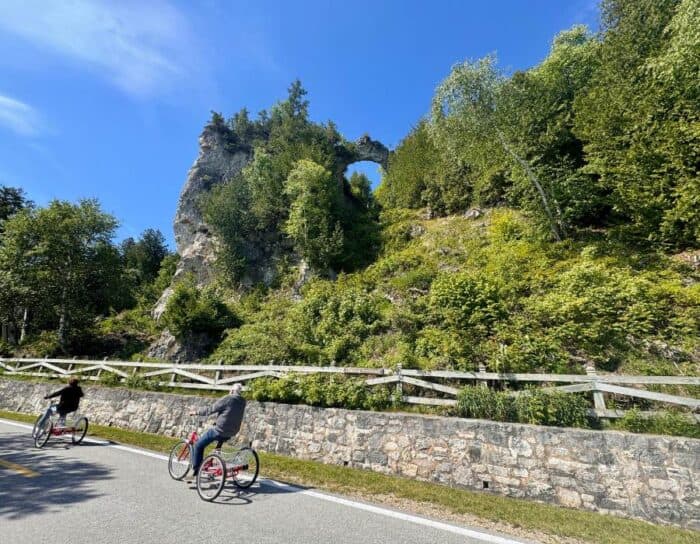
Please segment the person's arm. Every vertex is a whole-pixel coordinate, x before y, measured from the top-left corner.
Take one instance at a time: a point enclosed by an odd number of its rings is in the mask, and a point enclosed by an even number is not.
[[[53,398],[62,394],[67,388],[67,387],[60,390],[56,391],[55,392],[45,396],[44,399],[48,399]]]
[[[221,399],[210,407],[204,408],[195,413],[196,415],[203,416],[207,416],[212,414],[219,413],[225,409],[226,405],[225,399]]]

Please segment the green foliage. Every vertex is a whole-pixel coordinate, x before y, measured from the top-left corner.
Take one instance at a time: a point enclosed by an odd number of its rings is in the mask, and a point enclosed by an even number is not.
[[[328,364],[334,361],[340,364],[351,364],[357,360],[356,350],[368,336],[379,333],[385,326],[382,316],[383,302],[378,297],[351,283],[344,285],[340,278],[336,284],[329,281],[315,281],[305,289],[303,300],[293,308],[289,315],[289,328],[291,336],[294,340],[294,353],[300,362],[311,364]]]
[[[240,279],[247,265],[246,252],[246,242],[253,231],[254,225],[249,213],[250,203],[250,193],[249,188],[243,176],[237,176],[226,183],[214,186],[211,190],[206,200],[201,204],[205,218],[217,234],[221,246],[217,254],[217,266],[224,276],[233,279]]]
[[[137,374],[133,374],[125,378],[123,384],[126,387],[133,389],[138,389],[154,391],[161,391],[162,389],[158,382],[157,378],[148,378],[141,376]]]
[[[194,334],[206,334],[217,340],[225,329],[237,326],[239,322],[237,318],[233,313],[218,297],[211,289],[199,290],[192,276],[187,276],[176,284],[161,319],[163,323],[176,338],[182,339]]]
[[[12,356],[14,350],[11,344],[5,341],[0,339],[0,357],[7,357]]]
[[[222,342],[214,353],[208,359],[213,362],[223,361],[227,364],[267,364],[271,362],[278,364],[294,364],[291,349],[292,340],[288,331],[289,323],[290,301],[285,298],[279,296],[269,298],[261,304],[259,300],[246,301],[238,308],[243,317],[243,322],[240,327],[228,330]],[[246,309],[245,302],[254,307]],[[248,298],[256,298],[254,294]]]
[[[145,351],[156,338],[160,329],[150,313],[150,308],[138,306],[132,309],[123,311],[118,314],[112,315],[98,321],[88,336],[81,341],[81,355],[86,355],[94,357],[102,357],[106,356],[120,360],[130,360],[135,356]]]
[[[0,235],[4,231],[3,222],[11,217],[21,210],[34,207],[34,203],[25,196],[24,189],[0,185]]]
[[[113,217],[102,212],[97,201],[85,200],[76,205],[60,201],[53,201],[45,208],[33,209],[27,208],[17,213],[4,223],[5,232],[0,243],[0,268],[5,272],[0,276],[3,306],[1,312],[5,320],[16,325],[20,318],[35,331],[54,329],[63,349],[68,349],[71,338],[78,336],[88,327],[92,316],[107,311],[113,302],[119,302],[122,295],[119,255],[112,241],[117,222]],[[24,319],[26,308],[31,324]]]
[[[700,8],[695,0],[607,0],[602,3],[603,35],[597,57],[598,66],[584,94],[576,98],[575,132],[584,141],[588,171],[598,176],[603,187],[611,192],[613,205],[630,224],[624,231],[635,239],[643,239],[672,246],[696,246],[700,237],[698,166],[700,142],[698,101],[700,97],[697,84],[700,42]]]
[[[63,350],[61,345],[55,332],[51,331],[39,331],[41,332],[29,335],[21,345],[18,350],[15,350],[15,355],[31,357],[55,357],[63,354]]]
[[[123,384],[122,383],[120,376],[111,372],[106,372],[101,375],[99,380],[99,384],[108,387],[117,387]]]
[[[291,201],[289,217],[285,225],[285,231],[293,240],[296,251],[316,270],[326,270],[343,249],[343,234],[340,224],[334,220],[332,210],[337,200],[337,186],[330,172],[312,161],[303,160],[298,162],[287,178],[285,190]]]
[[[627,411],[623,417],[617,420],[612,424],[613,428],[638,433],[661,434],[679,436],[685,436],[693,438],[700,438],[700,423],[689,419],[686,414],[668,411],[651,416],[642,415],[638,409],[634,408]]]
[[[370,262],[379,247],[375,206],[367,178],[344,179],[344,170],[352,145],[345,142],[331,121],[327,125],[312,123],[308,117],[308,103],[305,90],[296,80],[290,87],[287,99],[275,105],[269,114],[252,123],[244,110],[230,121],[228,127],[217,125],[216,130],[229,131],[239,150],[252,151],[252,160],[238,176],[224,184],[215,186],[208,197],[200,205],[208,224],[212,226],[220,242],[217,261],[225,279],[234,284],[244,279],[269,283],[269,278],[256,277],[256,271],[290,253],[290,240],[298,255],[306,259],[317,272],[325,274],[330,270],[351,270]]]
[[[127,270],[133,270],[138,280],[139,284],[149,283],[154,281],[158,275],[163,259],[169,254],[163,234],[159,230],[151,229],[147,229],[141,234],[140,238],[136,241],[132,238],[125,239],[121,244],[121,251],[124,265]]]
[[[481,335],[488,333],[492,324],[504,314],[499,302],[499,291],[497,286],[491,281],[484,277],[467,273],[459,274],[443,274],[433,282],[430,294],[429,307],[436,321],[444,324],[449,328]]]
[[[155,280],[148,284],[142,285],[138,293],[138,306],[142,309],[150,310],[163,293],[170,285],[174,276],[179,259],[179,255],[175,253],[169,253],[162,260]]]
[[[461,389],[458,398],[457,413],[462,417],[485,419],[543,425],[587,428],[589,424],[587,412],[589,407],[588,401],[581,395],[556,392],[548,392],[541,388],[526,389],[515,397],[506,391],[497,391],[483,386],[468,386]]]
[[[303,403],[314,406],[329,407],[336,407],[350,409],[379,410],[389,407],[391,403],[391,397],[388,389],[380,387],[371,390],[366,387],[361,379],[341,377],[342,376],[300,375],[288,374],[279,379],[272,379],[266,378],[254,380],[250,386],[249,393],[250,398],[262,402],[266,401],[281,402],[291,404]]]
[[[437,149],[431,139],[425,122],[421,122],[401,141],[390,157],[388,171],[383,175],[381,184],[376,191],[376,198],[382,206],[389,208],[422,208],[426,203],[427,195],[422,195],[427,187],[436,180],[440,171],[438,167],[440,158]]]

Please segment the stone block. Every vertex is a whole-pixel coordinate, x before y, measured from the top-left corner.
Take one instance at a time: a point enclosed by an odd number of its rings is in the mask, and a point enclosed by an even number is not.
[[[578,492],[570,489],[558,487],[556,490],[557,501],[563,506],[573,508],[578,508],[582,503],[581,497]]]

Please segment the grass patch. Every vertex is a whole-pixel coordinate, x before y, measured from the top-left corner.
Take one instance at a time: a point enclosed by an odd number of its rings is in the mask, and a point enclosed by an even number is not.
[[[261,453],[262,473],[267,477],[341,493],[356,493],[370,498],[374,495],[389,495],[431,505],[455,514],[468,514],[488,520],[561,537],[577,538],[591,543],[610,544],[657,544],[661,542],[680,544],[697,544],[698,532],[655,525],[649,523],[499,496],[490,494],[451,488],[445,486],[375,473],[363,470],[296,459],[269,453]],[[177,439],[165,436],[91,424],[89,431],[94,436],[167,454]],[[4,418],[33,423],[36,416],[0,410],[0,418]]]

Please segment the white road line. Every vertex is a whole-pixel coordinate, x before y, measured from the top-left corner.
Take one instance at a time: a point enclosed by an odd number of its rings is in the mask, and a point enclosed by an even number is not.
[[[410,522],[482,541],[491,544],[522,544],[526,541],[514,540],[504,537],[449,524],[376,506],[355,501],[303,488],[269,479],[264,480],[278,487],[291,490],[311,497],[392,518]],[[144,450],[89,438],[83,439],[88,442],[161,460],[168,460],[167,456]],[[33,426],[0,418],[0,423],[31,430]]]
[[[291,490],[323,500],[335,503],[401,520],[415,523],[487,542],[493,544],[523,544],[523,541],[518,541],[507,538],[449,524],[413,515],[391,510],[330,495],[311,490],[307,490],[288,484],[279,482],[272,480],[267,480],[276,486]]]

